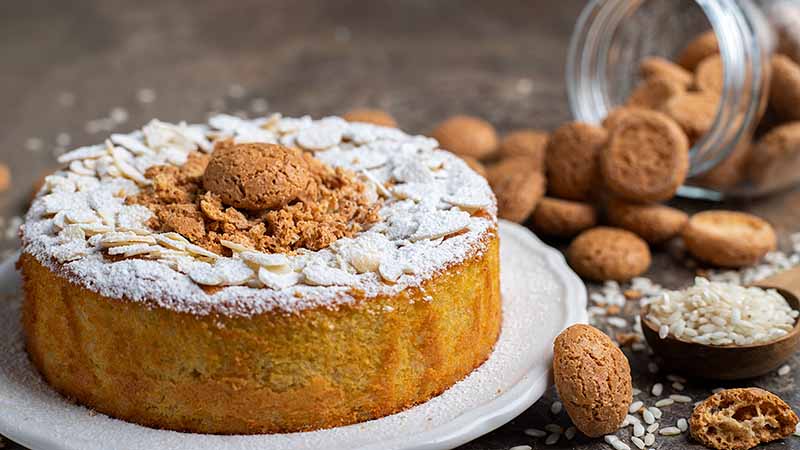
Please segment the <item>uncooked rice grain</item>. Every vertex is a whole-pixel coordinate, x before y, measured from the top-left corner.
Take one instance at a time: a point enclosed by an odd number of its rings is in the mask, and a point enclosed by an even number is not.
[[[659,335],[663,338],[670,335],[682,340],[709,345],[746,345],[769,342],[784,336],[793,328],[795,321],[800,313],[792,309],[785,299],[774,290],[766,290],[755,287],[746,287],[724,282],[713,282],[701,277],[697,277],[693,286],[681,291],[667,291],[649,302],[648,320],[659,327]]]
[[[611,445],[616,450],[631,450],[629,446],[623,442],[619,440],[615,440]]]
[[[679,428],[675,427],[667,427],[660,430],[659,429],[659,434],[665,436],[675,436],[681,434],[681,430]]]
[[[575,436],[577,432],[577,430],[575,426],[571,426],[566,429],[564,433],[564,437],[568,440],[572,440]]]
[[[593,315],[600,316],[605,316],[607,311],[603,308],[596,306],[592,306],[588,308],[589,315]]]
[[[561,435],[561,433],[552,433],[547,437],[545,441],[545,445],[554,445],[560,439]]]
[[[630,414],[627,414],[623,422],[623,426],[622,427],[628,426],[636,423],[640,423],[641,422],[639,418]]]
[[[660,408],[663,407],[669,406],[675,403],[676,402],[672,399],[668,398],[658,400],[655,404],[655,406]]]
[[[545,426],[545,430],[552,433],[562,433],[563,429],[560,425],[554,424],[550,423],[552,424],[548,424]]]
[[[790,366],[785,364],[779,368],[777,372],[779,376],[784,376],[789,374],[791,370],[791,368]]]
[[[682,418],[677,421],[677,427],[683,432],[687,431],[688,429],[688,423],[686,419],[684,418]]]
[[[656,419],[652,412],[648,411],[650,410],[645,409],[642,413],[642,416],[646,424],[651,424],[655,423]]]
[[[690,403],[693,401],[691,397],[684,395],[674,394],[669,397],[673,400],[678,403]]]
[[[652,413],[656,420],[661,419],[662,415],[662,411],[659,408],[655,407],[648,407],[647,409]]]
[[[655,384],[654,384],[651,390],[652,395],[657,397],[661,395],[663,391],[663,386],[661,383],[657,383]]]
[[[635,446],[642,450],[644,449],[646,445],[645,444],[643,440],[638,437],[634,436],[630,438],[632,439],[631,440]]]
[[[681,376],[674,374],[669,374],[667,375],[666,376],[667,380],[671,381],[672,382],[687,383],[687,379]]]
[[[558,401],[554,401],[551,405],[550,410],[553,415],[557,415],[558,414],[562,411],[563,407],[563,406],[562,402]]]
[[[548,434],[545,431],[533,428],[528,428],[523,431],[524,434],[528,436],[538,438],[544,437]]]
[[[627,327],[628,324],[626,320],[620,317],[610,317],[607,319],[607,323],[612,326],[618,328],[623,328]]]
[[[630,405],[629,409],[629,413],[633,414],[640,410],[643,406],[644,405],[642,401],[635,401]]]

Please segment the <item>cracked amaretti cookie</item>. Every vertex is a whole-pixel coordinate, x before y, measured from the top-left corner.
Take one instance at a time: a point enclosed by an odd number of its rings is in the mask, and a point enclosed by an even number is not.
[[[486,181],[455,156],[438,148],[437,141],[388,128],[331,117],[323,119],[271,117],[249,120],[219,114],[203,125],[172,124],[154,120],[135,133],[111,135],[105,143],[77,149],[59,158],[66,167],[46,179],[22,226],[23,247],[19,265],[24,277],[23,324],[32,361],[55,390],[102,413],[152,427],[204,433],[237,434],[289,432],[350,424],[391,414],[436,396],[485,362],[500,331],[499,252],[495,199]]]
[[[793,433],[798,422],[798,417],[782,399],[767,391],[757,388],[738,388],[721,391],[711,396],[699,404],[694,410],[690,420],[691,432],[692,437],[707,447],[722,450],[747,450],[760,444],[787,437]]]

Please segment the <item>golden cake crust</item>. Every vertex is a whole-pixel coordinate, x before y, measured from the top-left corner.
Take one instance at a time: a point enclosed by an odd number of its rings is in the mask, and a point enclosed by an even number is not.
[[[484,233],[482,245],[474,248],[470,257],[397,294],[367,298],[353,293],[357,301],[332,307],[321,306],[292,313],[273,311],[245,317],[216,314],[198,315],[175,311],[146,302],[107,298],[54,273],[31,255],[23,252],[19,264],[25,280],[23,320],[28,352],[45,379],[62,394],[102,413],[147,426],[192,432],[224,434],[282,433],[346,425],[388,415],[435,397],[488,359],[501,327],[501,303],[499,287],[499,239],[495,228]]]

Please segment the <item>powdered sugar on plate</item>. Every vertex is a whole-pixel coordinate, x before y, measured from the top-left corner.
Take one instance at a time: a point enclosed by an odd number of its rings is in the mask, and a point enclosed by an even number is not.
[[[496,223],[495,199],[486,181],[455,156],[438,148],[437,141],[421,136],[410,136],[399,130],[360,123],[349,123],[335,116],[313,121],[310,117],[284,118],[279,115],[250,120],[220,114],[199,125],[174,124],[153,120],[140,130],[127,134],[112,134],[104,144],[80,148],[59,157],[68,168],[49,176],[29,211],[23,230],[23,250],[58,274],[108,297],[139,301],[194,314],[252,315],[269,311],[293,312],[321,306],[334,307],[358,298],[391,295],[421,283],[436,273],[484,251]],[[152,214],[145,206],[127,205],[124,199],[150,183],[144,174],[150,166],[169,164],[182,166],[191,152],[210,152],[218,139],[232,139],[237,142],[275,142],[303,147],[328,164],[352,169],[371,189],[375,200],[382,199],[381,220],[366,231],[317,252],[301,251],[292,255],[267,255],[230,243],[233,257],[218,256],[174,233],[157,233],[145,225]],[[223,287],[209,295],[203,286]],[[281,265],[268,262],[280,257]]]

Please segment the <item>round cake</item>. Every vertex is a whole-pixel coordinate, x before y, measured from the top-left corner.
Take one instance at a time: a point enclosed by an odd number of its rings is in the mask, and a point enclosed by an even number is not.
[[[59,157],[65,168],[47,177],[22,226],[22,252],[19,262],[25,294],[22,313],[28,353],[47,382],[65,396],[99,412],[147,426],[189,432],[227,434],[283,433],[347,425],[395,413],[436,396],[469,374],[489,357],[500,331],[499,246],[495,199],[486,181],[432,139],[387,128],[330,117],[319,120],[275,116],[249,120],[226,115],[213,116],[206,124],[173,124],[154,120],[131,134],[112,134],[103,144],[79,148]]]

